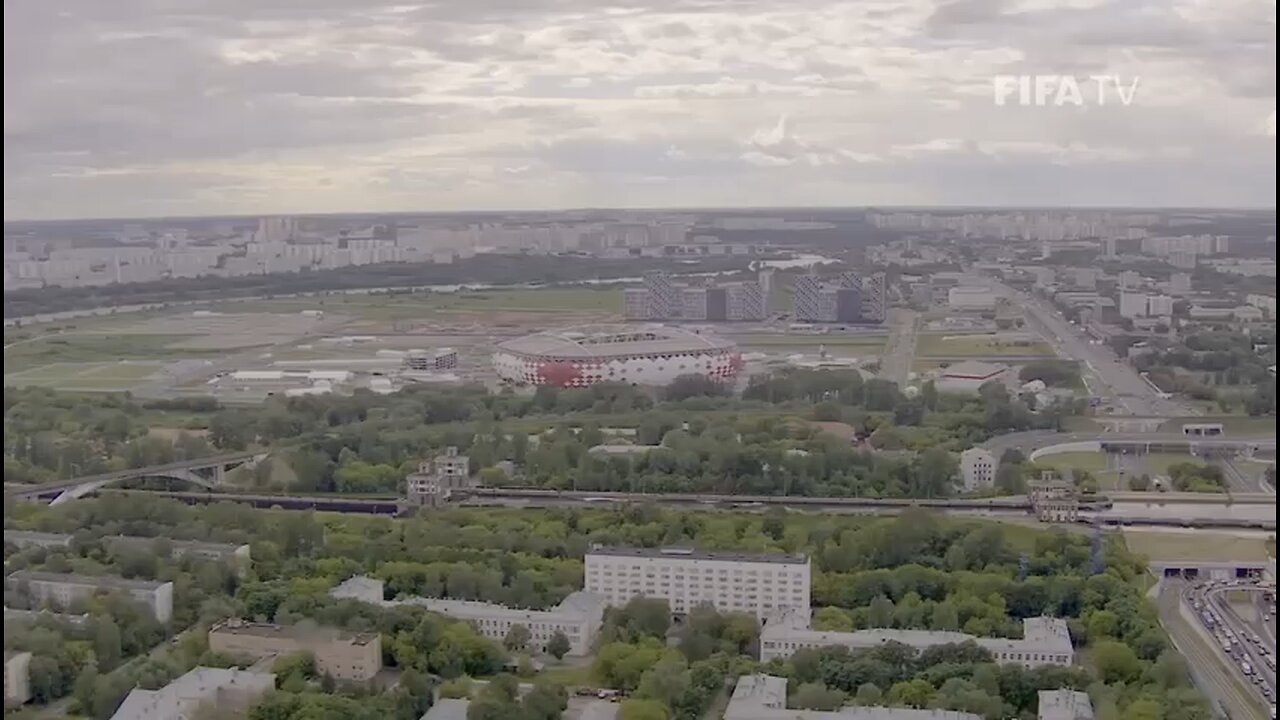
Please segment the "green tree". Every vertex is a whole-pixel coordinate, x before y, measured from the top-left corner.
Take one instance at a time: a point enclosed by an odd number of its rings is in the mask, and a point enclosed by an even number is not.
[[[894,602],[884,595],[878,595],[870,603],[867,614],[869,626],[873,628],[889,628],[893,626]]]
[[[861,706],[876,706],[883,704],[883,693],[877,685],[867,682],[858,686],[855,695],[855,704]]]
[[[843,610],[837,607],[822,607],[815,612],[812,623],[812,627],[817,630],[849,632],[854,629],[852,621],[848,614]]]
[[[1105,683],[1128,682],[1138,677],[1142,671],[1142,663],[1131,648],[1120,642],[1109,640],[1092,643],[1091,653],[1095,670]]]
[[[531,638],[531,634],[529,630],[525,625],[517,623],[512,625],[503,639],[503,646],[508,650],[513,652],[525,650]]]
[[[831,711],[837,710],[844,704],[845,698],[844,693],[838,690],[829,688],[821,683],[804,683],[798,688],[791,704],[793,707],[812,710]]]
[[[550,654],[558,660],[562,659],[571,649],[570,641],[562,631],[556,630],[549,639],[546,650]]]

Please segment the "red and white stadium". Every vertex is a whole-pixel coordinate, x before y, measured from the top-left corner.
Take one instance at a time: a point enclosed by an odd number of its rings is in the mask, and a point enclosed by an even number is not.
[[[656,325],[637,326],[591,325],[537,333],[500,343],[493,357],[494,368],[501,380],[518,385],[548,385],[562,387],[584,387],[603,382],[621,382],[635,385],[664,386],[681,375],[698,374],[721,380],[732,379],[742,370],[742,357],[734,343],[718,337],[675,327]]]

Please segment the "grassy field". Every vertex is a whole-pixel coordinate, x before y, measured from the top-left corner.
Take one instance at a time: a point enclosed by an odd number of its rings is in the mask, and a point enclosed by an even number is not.
[[[219,307],[221,311],[242,313],[257,312],[289,313],[316,309],[366,320],[390,320],[420,318],[425,313],[471,313],[501,311],[512,312],[557,312],[570,311],[622,313],[622,293],[616,289],[578,287],[572,288],[517,289],[462,291],[453,293],[378,294],[374,295],[340,295],[227,303]]]
[[[1102,452],[1081,451],[1060,453],[1043,456],[1034,464],[1063,472],[1070,470],[1086,471],[1093,475],[1098,481],[1100,490],[1112,490],[1129,489],[1120,487],[1120,475],[1117,470],[1109,469],[1106,454]]]
[[[1143,555],[1152,560],[1161,561],[1185,560],[1190,561],[1238,560],[1243,561],[1264,561],[1268,555],[1265,538],[1261,536],[1244,536],[1228,533],[1219,533],[1202,531],[1174,532],[1125,529],[1123,533],[1126,543],[1131,551]]]
[[[1054,353],[1047,343],[1040,341],[1012,341],[1000,339],[990,335],[963,336],[935,334],[922,334],[917,338],[916,356],[961,357],[1035,356],[1053,357]]]
[[[1152,475],[1168,475],[1171,466],[1179,464],[1190,464],[1201,466],[1205,464],[1202,460],[1192,455],[1176,453],[1152,453],[1142,457],[1148,473]]]
[[[4,366],[6,374],[34,368],[42,368],[54,363],[98,363],[123,360],[154,360],[160,358],[199,355],[196,351],[171,349],[167,346],[190,337],[185,335],[149,335],[59,334],[16,345],[4,350]]]
[[[4,374],[4,385],[13,387],[40,386],[64,390],[100,390],[111,391],[128,389],[147,379],[161,369],[163,363],[146,361],[120,361],[93,363],[55,363]],[[6,361],[6,370],[10,367]]]

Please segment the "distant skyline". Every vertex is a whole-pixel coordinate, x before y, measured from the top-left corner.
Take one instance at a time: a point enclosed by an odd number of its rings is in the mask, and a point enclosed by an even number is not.
[[[5,219],[31,219],[388,212],[518,211],[568,208],[949,206],[1274,208],[1275,201],[1275,0],[856,0],[641,0],[615,8],[584,0],[496,0],[480,3],[252,0],[16,0],[5,4]],[[1140,78],[1132,104],[1032,107],[994,103],[994,77],[1037,76]]]

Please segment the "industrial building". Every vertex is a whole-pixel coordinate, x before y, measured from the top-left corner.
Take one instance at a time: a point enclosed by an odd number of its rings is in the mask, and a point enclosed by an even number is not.
[[[522,625],[529,631],[533,649],[542,650],[557,632],[563,633],[570,642],[569,655],[581,656],[589,654],[602,623],[608,599],[591,591],[579,591],[570,594],[555,607],[547,610],[524,609],[477,601],[411,596],[384,601],[384,586],[381,580],[356,575],[329,591],[332,597],[354,599],[383,606],[414,605],[454,618],[471,622],[481,634],[500,642],[514,625]]]
[[[972,641],[991,652],[996,662],[1034,667],[1042,665],[1070,665],[1075,657],[1066,622],[1060,618],[1036,617],[1023,619],[1024,635],[1023,639],[981,638],[959,632],[886,629],[869,629],[850,632],[813,630],[809,623],[808,607],[786,609],[768,618],[762,629],[760,637],[760,658],[763,663],[776,658],[786,658],[799,649],[842,646],[852,649],[872,648],[891,642],[897,642],[919,650],[938,645]]]
[[[996,459],[990,451],[979,447],[972,447],[960,453],[960,468],[962,477],[963,489],[967,492],[971,492],[992,487],[994,483],[996,467]]]
[[[47,603],[58,608],[65,609],[74,602],[87,600],[98,593],[118,593],[145,605],[158,622],[165,623],[171,619],[173,608],[173,583],[131,579],[114,576],[93,576],[22,570],[6,575],[6,589],[26,591],[33,605]]]
[[[993,381],[1002,381],[1007,375],[1009,369],[1006,365],[976,361],[970,361],[966,360],[952,364],[940,371],[936,384],[938,392],[967,393],[976,393],[983,384]]]
[[[762,674],[740,676],[723,716],[725,720],[981,720],[981,716],[963,711],[872,706],[847,706],[834,711],[787,709],[787,678]],[[1065,690],[1043,690],[1038,693],[1038,709],[1037,720],[1093,720],[1094,714],[1088,695],[1081,691]]]
[[[684,614],[701,604],[710,604],[722,612],[731,611],[747,612],[763,618],[785,608],[808,609],[810,605],[811,579],[810,561],[806,556],[797,555],[697,550],[680,547],[657,548],[611,547],[595,545],[585,555],[585,590],[605,596],[613,606],[622,606],[635,597],[666,599],[672,612]]]
[[[275,689],[275,675],[271,673],[223,668],[196,667],[159,690],[132,689],[113,715],[110,720],[188,720],[213,712],[218,716],[236,717],[245,715],[264,695]]]
[[[701,285],[676,285],[667,274],[659,272],[645,274],[643,287],[624,289],[624,317],[629,320],[742,321],[761,321],[767,317],[767,292],[760,281],[725,282]]]
[[[469,457],[458,454],[457,447],[449,446],[444,453],[422,461],[416,473],[409,474],[406,478],[406,498],[410,504],[421,506],[439,506],[449,501],[455,492],[471,487],[469,464]]]
[[[551,385],[561,387],[584,387],[603,382],[620,382],[634,385],[665,386],[681,375],[697,374],[718,380],[735,378],[742,368],[742,358],[735,343],[710,334],[663,325],[632,326],[591,325],[538,333],[500,343],[493,357],[494,368],[502,380],[517,385]]]
[[[208,643],[211,651],[234,657],[240,656],[258,659],[308,652],[314,656],[317,672],[341,681],[364,682],[374,677],[382,667],[381,637],[379,633],[351,633],[329,628],[296,626],[249,622],[231,618],[215,625],[208,631]]]
[[[793,283],[794,319],[801,322],[844,323],[852,324],[867,323],[879,323],[884,321],[887,306],[885,297],[886,285],[884,273],[876,273],[864,276],[854,271],[846,271],[832,278],[824,279],[812,274],[798,276]]]

